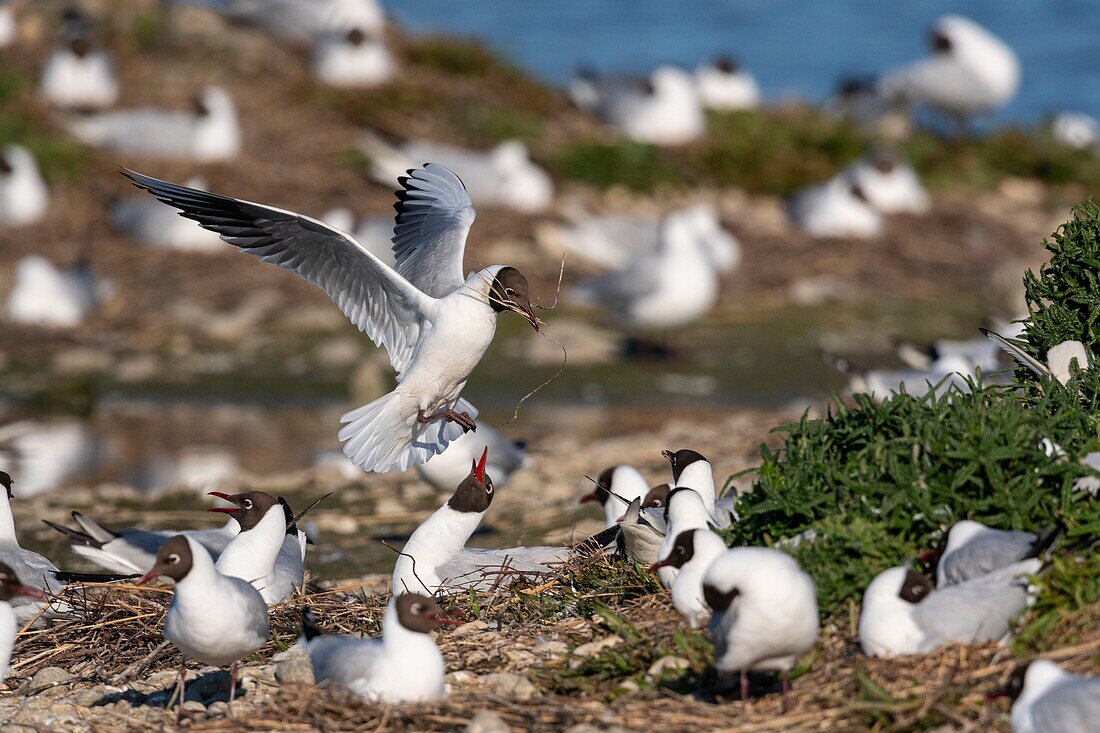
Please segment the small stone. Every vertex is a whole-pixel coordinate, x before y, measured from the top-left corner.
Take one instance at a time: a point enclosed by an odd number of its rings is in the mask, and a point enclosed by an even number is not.
[[[554,640],[543,642],[535,646],[533,651],[538,654],[549,657],[555,657],[565,655],[568,651],[568,645],[561,641]]]
[[[180,705],[180,710],[185,713],[206,713],[206,706],[202,703],[196,700],[187,700]]]
[[[563,733],[600,733],[599,728],[592,724],[588,723],[579,723],[567,728]]]
[[[526,678],[516,674],[500,672],[483,675],[478,678],[479,684],[502,696],[519,701],[525,701],[534,697],[537,693],[535,686]]]
[[[617,685],[617,689],[620,694],[632,694],[640,691],[640,685],[635,681],[631,679],[626,679]]]
[[[276,680],[282,684],[293,684],[310,685],[314,684],[314,677],[310,661],[307,656],[301,655],[284,659],[276,664],[274,674]]]
[[[624,640],[615,634],[604,638],[580,645],[573,650],[573,655],[580,657],[593,657],[608,649],[616,647]]]
[[[207,714],[209,717],[224,716],[228,714],[230,708],[227,702],[220,701],[216,701],[207,706]]]
[[[647,680],[660,680],[666,673],[688,668],[690,664],[689,660],[676,656],[669,655],[660,658],[650,666],[646,674]]]
[[[466,670],[456,670],[445,675],[445,681],[449,684],[463,684],[477,681],[477,675]]]
[[[484,711],[476,714],[468,723],[465,729],[466,733],[510,733],[511,729],[499,715],[492,712]]]
[[[36,694],[61,686],[73,679],[72,675],[64,669],[50,666],[40,669],[30,680],[22,686],[21,691],[23,695]]]
[[[484,630],[488,628],[488,624],[482,620],[478,619],[460,625],[451,632],[449,636],[456,637],[467,636]]]

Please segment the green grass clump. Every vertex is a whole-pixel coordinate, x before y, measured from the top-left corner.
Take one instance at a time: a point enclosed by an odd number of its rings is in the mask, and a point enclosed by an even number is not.
[[[430,35],[414,40],[406,50],[406,57],[412,65],[445,73],[449,75],[469,77],[503,76],[516,78],[522,75],[518,68],[487,48],[478,40],[439,35]]]
[[[679,171],[666,160],[658,149],[652,146],[624,140],[613,143],[582,142],[564,146],[551,153],[547,161],[550,170],[558,177],[591,185],[597,188],[604,189],[619,185],[641,192],[650,192],[662,185],[685,186],[685,180]]]

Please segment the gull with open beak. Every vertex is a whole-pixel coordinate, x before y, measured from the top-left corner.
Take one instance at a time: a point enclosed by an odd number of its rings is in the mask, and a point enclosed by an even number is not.
[[[285,210],[189,188],[125,170],[124,174],[136,184],[241,250],[291,271],[325,290],[348,318],[377,344],[385,347],[398,376],[394,391],[341,417],[345,426],[339,433],[347,456],[366,471],[406,470],[440,453],[461,433],[476,429],[476,410],[460,396],[469,376],[484,355],[495,335],[498,314],[508,310],[519,314],[539,331],[526,278],[515,268],[495,264],[463,278],[463,253],[475,212],[462,181],[447,168],[430,163],[400,179],[393,238],[395,265],[391,268],[351,236],[316,219]]]
[[[294,518],[286,503],[262,491],[254,491],[230,495],[218,491],[208,493],[231,503],[231,507],[212,507],[208,511],[228,514],[240,524],[240,533],[227,544],[214,566],[223,575],[242,579],[252,584],[268,604],[281,603],[293,593],[295,582],[300,586],[303,572],[301,544],[295,527],[294,535],[288,534]],[[278,561],[281,557],[284,561],[281,566]]]
[[[15,641],[20,624],[11,603],[12,598],[24,597],[43,602],[47,601],[47,596],[40,590],[22,583],[12,568],[4,563],[0,563],[0,684],[6,677]]]
[[[175,591],[166,615],[163,632],[164,638],[178,648],[183,658],[180,669],[180,704],[185,700],[186,661],[191,658],[220,668],[231,663],[229,703],[235,698],[238,664],[241,659],[258,650],[266,643],[270,630],[267,606],[259,592],[246,581],[219,573],[206,549],[193,539],[176,535],[158,549],[155,566],[137,582],[140,586],[162,575],[175,581]]]
[[[606,528],[614,527],[625,514],[633,500],[645,496],[649,488],[643,477],[634,467],[625,464],[610,467],[601,472],[596,481],[596,487],[592,492],[581,497],[578,503],[597,501],[603,506]]]
[[[446,697],[444,660],[430,632],[442,624],[461,624],[461,619],[446,614],[434,598],[416,593],[402,593],[394,597],[387,606],[383,620],[381,637],[365,639],[342,635],[324,634],[318,626],[312,610],[308,608],[303,609],[301,643],[309,655],[317,684],[343,687],[372,702],[388,703],[438,701]]]

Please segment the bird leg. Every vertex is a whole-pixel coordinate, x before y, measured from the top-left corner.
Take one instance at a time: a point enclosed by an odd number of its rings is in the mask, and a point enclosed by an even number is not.
[[[183,712],[182,705],[185,700],[186,661],[182,660],[180,665],[179,674],[177,707],[177,719],[179,720],[182,716]],[[172,702],[169,699],[169,704]]]
[[[232,715],[232,710],[231,706],[235,698],[235,694],[237,683],[238,662],[234,662],[231,667],[229,689],[229,697],[228,701],[229,705],[229,714]]]
[[[781,671],[782,693],[782,710],[783,714],[787,713],[789,709],[789,701],[788,697],[790,685],[787,671]]]
[[[461,426],[464,433],[472,431],[476,431],[476,424],[471,416],[466,412],[457,412],[452,408],[438,411],[429,415],[425,415],[423,410],[418,410],[417,417],[417,423],[424,424],[437,420],[442,419],[448,422],[454,422]]]
[[[745,668],[742,668],[740,672],[740,677],[741,695],[743,715],[747,717],[748,713],[749,683],[747,672]]]

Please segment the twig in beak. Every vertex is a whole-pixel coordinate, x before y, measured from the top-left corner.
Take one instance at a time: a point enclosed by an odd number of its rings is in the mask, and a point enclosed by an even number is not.
[[[531,397],[546,386],[556,380],[563,373],[567,363],[568,356],[566,348],[561,343],[550,337],[544,331],[537,331],[542,337],[561,347],[563,354],[563,361],[556,373],[521,398],[517,403],[512,417],[507,424],[510,424],[518,418],[519,411],[523,404]]]
[[[554,300],[552,306],[543,306],[536,303],[533,307],[545,310],[554,310],[557,306],[564,273],[564,266],[566,257],[566,253],[564,251],[559,271],[559,277],[556,288]]]

